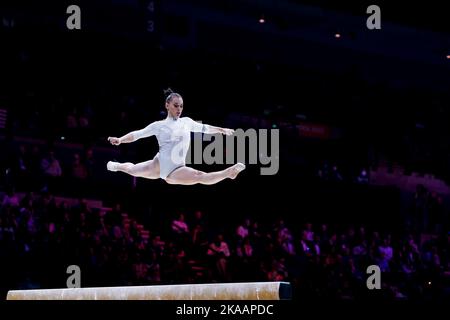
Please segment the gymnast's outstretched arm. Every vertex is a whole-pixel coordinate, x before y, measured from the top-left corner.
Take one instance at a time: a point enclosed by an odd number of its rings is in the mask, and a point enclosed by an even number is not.
[[[190,125],[192,133],[193,132],[202,132],[208,134],[214,134],[218,133],[226,135],[233,135],[235,131],[235,130],[231,129],[218,127],[206,124],[203,124],[199,122],[195,121],[190,118],[186,117],[186,118]]]
[[[148,137],[154,135],[156,130],[157,122],[154,122],[142,129],[133,131],[119,138],[115,137],[108,137],[108,141],[112,144],[114,145],[118,145],[122,143],[130,143],[142,138]]]
[[[208,134],[213,134],[220,133],[226,135],[232,135],[234,132],[234,130],[232,129],[218,127],[209,125],[205,125],[205,130],[204,132]]]

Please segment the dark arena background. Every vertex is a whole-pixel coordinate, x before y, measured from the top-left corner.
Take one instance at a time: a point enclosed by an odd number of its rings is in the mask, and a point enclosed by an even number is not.
[[[194,1],[172,0],[0,1],[0,298],[4,300],[9,290],[67,288],[68,266],[80,266],[82,287],[102,287],[283,281],[292,284],[292,301],[303,301],[307,299],[411,301],[448,300],[450,296],[449,210],[450,206],[450,28],[446,11],[436,6],[353,2],[298,0],[202,0]],[[155,137],[113,147],[106,138],[118,137],[166,117],[163,90],[170,87],[184,98],[184,116],[216,126],[230,128],[279,130],[279,146],[270,145],[268,154],[280,169],[273,175],[262,175],[261,149],[252,164],[250,151],[246,156],[247,168],[234,180],[228,179],[214,185],[179,186],[105,170],[108,160],[136,163],[152,159],[159,149]],[[372,4],[380,6],[380,29],[369,29],[367,7]],[[369,265],[381,268],[381,289],[368,289]],[[66,10],[72,4],[80,8],[80,29],[69,29],[72,13]],[[191,165],[206,172],[225,169],[225,163]]]

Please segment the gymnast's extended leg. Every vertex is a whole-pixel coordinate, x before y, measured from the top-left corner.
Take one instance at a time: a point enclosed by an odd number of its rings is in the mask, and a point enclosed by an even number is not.
[[[245,165],[241,163],[238,163],[224,170],[215,172],[211,172],[207,173],[188,167],[184,166],[177,169],[172,172],[165,180],[170,184],[191,185],[200,183],[201,184],[210,185],[215,184],[227,178],[235,179],[240,172],[245,169]]]
[[[120,171],[131,175],[136,177],[140,177],[150,179],[156,179],[160,178],[160,168],[159,161],[158,157],[153,158],[155,159],[144,162],[134,164],[130,162],[122,163],[109,161],[107,164],[107,169],[111,171]]]

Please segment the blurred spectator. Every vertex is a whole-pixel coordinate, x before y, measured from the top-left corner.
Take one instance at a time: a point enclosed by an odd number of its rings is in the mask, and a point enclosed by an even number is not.
[[[86,166],[82,163],[80,155],[77,153],[75,153],[73,159],[71,170],[72,177],[76,178],[77,179],[86,179],[88,174],[87,171]]]
[[[280,259],[280,260],[273,259],[271,265],[271,267],[267,273],[267,280],[270,281],[284,281],[288,278],[288,274],[286,268],[284,264],[284,259]]]
[[[246,218],[247,219],[244,219],[243,223],[238,226],[236,230],[236,234],[240,240],[242,240],[247,237],[249,236],[249,230],[251,223],[250,219]]]
[[[230,257],[230,252],[228,244],[225,242],[222,234],[218,234],[215,240],[209,245],[208,254],[213,260],[214,266],[218,276],[222,281],[230,281],[230,275],[228,271],[228,257]]]
[[[185,235],[189,233],[189,228],[186,222],[185,221],[185,217],[183,213],[178,214],[178,218],[173,220],[171,226],[172,231],[177,235]]]
[[[15,189],[14,188],[10,188],[10,190],[8,190],[3,199],[2,206],[9,207],[7,206],[15,207],[19,207],[20,203],[19,196],[15,193]]]
[[[190,230],[189,227],[185,221],[185,217],[183,213],[179,213],[177,218],[171,221],[171,228],[173,240],[177,246],[177,248],[186,248],[190,251],[192,243],[191,242],[192,238],[190,234]]]
[[[58,177],[62,176],[62,171],[59,160],[57,159],[56,159],[54,151],[50,151],[47,156],[42,159],[41,162],[41,169],[44,174],[51,177]]]
[[[379,265],[382,272],[389,272],[390,270],[390,263],[393,256],[393,250],[391,246],[390,245],[390,240],[389,238],[385,238],[382,244],[378,247],[379,251],[379,257],[377,265],[378,264]]]

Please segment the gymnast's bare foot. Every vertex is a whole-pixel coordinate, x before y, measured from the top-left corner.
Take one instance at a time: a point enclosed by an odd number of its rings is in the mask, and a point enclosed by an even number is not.
[[[246,166],[242,163],[238,163],[229,168],[229,172],[230,172],[229,178],[234,179],[236,178],[238,174],[246,168]]]
[[[121,163],[110,161],[107,163],[107,170],[114,172],[117,172],[118,170],[117,166]]]

